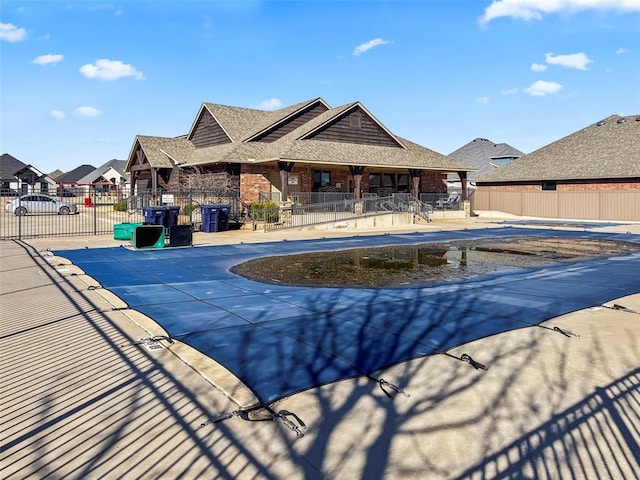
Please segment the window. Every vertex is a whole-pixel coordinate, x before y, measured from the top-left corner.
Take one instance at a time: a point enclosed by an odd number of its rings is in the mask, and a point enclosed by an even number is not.
[[[330,186],[331,182],[330,177],[330,171],[318,170],[314,170],[313,177],[313,189],[316,190],[328,186]]]
[[[543,190],[556,190],[557,188],[557,182],[555,181],[542,181],[541,188]]]

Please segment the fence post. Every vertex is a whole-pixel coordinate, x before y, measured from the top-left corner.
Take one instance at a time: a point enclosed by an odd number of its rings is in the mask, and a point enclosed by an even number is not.
[[[94,230],[93,234],[97,236],[97,205],[96,201],[97,201],[95,188],[93,188],[93,196],[92,200],[93,206],[93,224]],[[91,189],[93,187],[89,186],[90,190]]]

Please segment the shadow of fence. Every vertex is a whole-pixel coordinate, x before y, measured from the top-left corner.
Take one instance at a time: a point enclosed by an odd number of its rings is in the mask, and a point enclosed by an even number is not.
[[[574,479],[595,478],[636,479],[640,468],[640,367],[603,388],[596,388],[594,392],[579,402],[493,455],[486,458],[478,465],[471,468],[455,479],[461,480],[490,478],[495,479]]]

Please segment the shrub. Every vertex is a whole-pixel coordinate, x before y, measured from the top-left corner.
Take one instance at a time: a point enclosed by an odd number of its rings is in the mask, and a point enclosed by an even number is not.
[[[255,202],[250,205],[249,209],[249,213],[251,218],[256,221],[266,221],[271,223],[279,221],[279,209],[277,204],[273,202]]]
[[[116,203],[113,205],[114,211],[116,211],[124,212],[128,211],[128,204],[125,202],[118,202],[120,203]]]
[[[182,207],[180,213],[184,215],[189,215],[195,210],[199,209],[201,205],[197,204],[194,204],[190,205],[186,205]]]

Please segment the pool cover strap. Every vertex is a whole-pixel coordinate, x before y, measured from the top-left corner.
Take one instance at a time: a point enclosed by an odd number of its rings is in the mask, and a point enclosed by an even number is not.
[[[304,436],[304,432],[300,428],[306,428],[306,425],[298,415],[288,410],[282,410],[276,411],[266,405],[260,405],[260,406],[245,410],[238,410],[221,414],[211,418],[207,421],[202,423],[199,428],[202,428],[210,424],[214,424],[235,417],[239,418],[243,420],[252,422],[259,421],[272,421],[277,420],[281,422],[288,428],[295,432],[297,437],[300,438]],[[259,410],[263,410],[267,412],[267,416],[252,416],[251,413]],[[288,418],[291,417],[296,420],[298,425]]]

